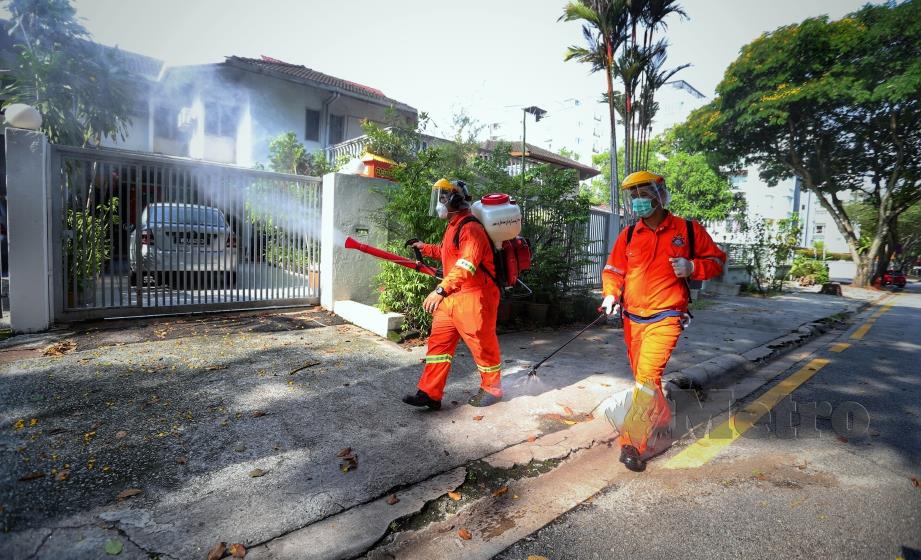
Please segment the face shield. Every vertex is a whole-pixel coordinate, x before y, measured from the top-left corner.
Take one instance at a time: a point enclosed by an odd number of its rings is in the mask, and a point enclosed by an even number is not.
[[[429,207],[429,216],[437,216],[442,218],[446,217],[447,210],[447,206],[451,193],[454,189],[454,185],[445,179],[442,179],[433,184],[431,192]]]
[[[443,219],[447,219],[449,213],[469,208],[470,195],[467,192],[465,184],[461,181],[453,183],[445,179],[441,179],[432,186],[429,207],[429,215],[436,216]]]
[[[667,208],[670,201],[670,197],[664,183],[645,183],[637,185],[626,190],[627,199],[626,200],[625,208],[627,215],[635,221],[650,216],[658,207]]]

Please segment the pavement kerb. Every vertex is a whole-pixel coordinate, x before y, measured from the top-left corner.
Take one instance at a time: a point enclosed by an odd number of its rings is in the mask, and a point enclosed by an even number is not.
[[[669,374],[663,388],[665,392],[693,389],[703,391],[726,387],[765,362],[775,359],[795,348],[824,333],[831,328],[826,322],[843,314],[847,319],[853,317],[872,305],[876,305],[885,295],[872,301],[864,301],[851,305],[846,311],[833,313],[822,318],[798,325],[787,333],[759,346],[740,354],[735,353],[722,355]]]

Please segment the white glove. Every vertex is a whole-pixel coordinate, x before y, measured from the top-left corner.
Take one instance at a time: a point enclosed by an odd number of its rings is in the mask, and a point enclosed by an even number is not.
[[[620,305],[616,301],[615,295],[609,295],[604,298],[601,307],[607,315],[618,314],[620,313]]]
[[[675,275],[680,278],[687,278],[692,275],[695,267],[693,262],[687,259],[681,257],[669,258],[672,265]]]

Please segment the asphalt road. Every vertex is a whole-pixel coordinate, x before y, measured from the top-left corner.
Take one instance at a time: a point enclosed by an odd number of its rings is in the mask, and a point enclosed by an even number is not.
[[[758,420],[736,439],[685,441],[651,463],[648,470],[606,490],[494,557],[501,560],[524,560],[533,555],[549,559],[668,558],[921,558],[921,303],[921,286],[912,283],[906,291],[862,314],[846,331],[825,339],[819,350],[734,406],[736,431],[746,428],[746,420]]]

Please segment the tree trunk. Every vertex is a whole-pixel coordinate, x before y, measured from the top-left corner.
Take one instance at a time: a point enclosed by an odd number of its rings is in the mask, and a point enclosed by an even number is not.
[[[609,40],[606,45],[607,63],[606,75],[607,79],[608,98],[611,140],[610,145],[610,190],[609,197],[611,206],[614,234],[618,235],[622,225],[620,221],[620,194],[618,188],[617,150],[616,135],[616,110],[613,95],[613,78],[612,74],[613,62],[613,49]]]
[[[861,255],[859,251],[859,240],[856,235],[853,225],[834,193],[829,194],[830,200],[826,197],[827,193],[815,188],[810,188],[815,194],[822,207],[831,215],[839,231],[845,239],[857,270],[852,284],[857,287],[864,287],[868,285],[871,259],[876,254]],[[812,187],[810,177],[804,177],[804,184],[807,188]]]

